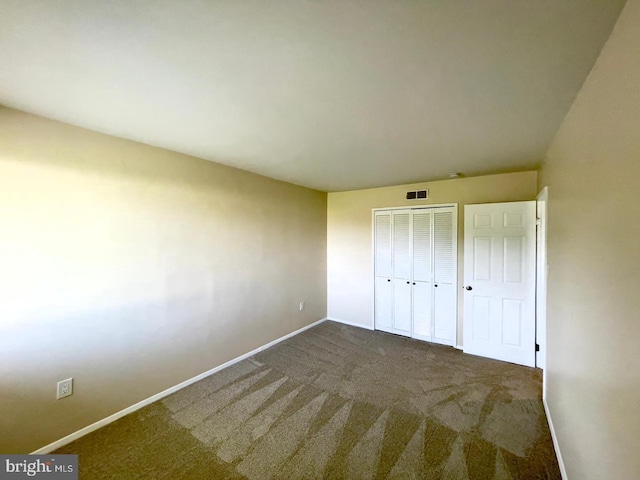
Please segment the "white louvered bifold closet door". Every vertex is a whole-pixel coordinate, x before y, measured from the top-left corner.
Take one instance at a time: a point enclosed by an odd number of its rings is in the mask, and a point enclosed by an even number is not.
[[[413,263],[413,293],[412,297],[413,303],[413,338],[429,341],[432,339],[432,312],[433,306],[432,295],[432,209],[424,209],[412,211]]]
[[[402,210],[392,212],[392,230],[393,234],[392,255],[392,264],[393,274],[392,278],[393,290],[393,333],[406,336],[411,336],[412,322],[411,282],[412,270],[411,245],[411,210]]]
[[[434,297],[433,341],[439,343],[453,346],[455,339],[455,330],[457,322],[456,293],[456,273],[457,237],[455,211],[451,208],[439,208],[434,210],[433,233]]]
[[[388,332],[447,345],[454,345],[457,320],[456,272],[457,266],[457,209],[453,207],[422,207],[422,208],[375,211],[374,216],[374,254],[375,286],[374,321],[376,329]]]
[[[384,331],[391,333],[393,328],[393,297],[392,274],[392,241],[391,212],[376,212],[374,218],[374,223],[375,251],[374,255],[375,283],[375,295],[374,314],[375,328]]]

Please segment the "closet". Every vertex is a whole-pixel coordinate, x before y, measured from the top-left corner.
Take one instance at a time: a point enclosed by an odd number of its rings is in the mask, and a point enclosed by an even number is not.
[[[377,330],[442,344],[456,346],[457,294],[457,206],[447,205],[402,209],[374,210],[374,270],[375,274],[374,291],[374,323]]]

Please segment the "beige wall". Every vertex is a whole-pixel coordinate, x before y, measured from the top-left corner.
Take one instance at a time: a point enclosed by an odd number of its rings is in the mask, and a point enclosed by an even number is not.
[[[152,147],[103,135],[0,107],[0,453],[29,452],[248,351],[326,316],[326,194]],[[74,376],[74,396],[55,401],[56,381]],[[298,312],[299,301],[306,301],[306,310]]]
[[[515,173],[456,179],[415,184],[336,193],[329,193],[327,219],[328,317],[371,328],[373,325],[372,209],[377,208],[434,204],[458,203],[458,284],[462,287],[464,204],[532,200],[536,198],[537,172]],[[429,199],[425,201],[406,201],[406,191],[429,188]],[[458,313],[458,345],[462,345],[462,297],[460,294]]]
[[[629,0],[610,38],[552,144],[541,172],[540,186],[549,185],[548,242],[547,399],[569,479],[640,479],[640,149],[640,0]]]

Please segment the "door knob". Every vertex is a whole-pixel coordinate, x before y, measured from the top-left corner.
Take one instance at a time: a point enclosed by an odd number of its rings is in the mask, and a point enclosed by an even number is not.
[[[408,281],[405,283],[410,284],[410,282]]]
[[[386,280],[389,282],[391,282],[391,280],[389,279]]]
[[[472,287],[470,286],[466,286],[465,289],[469,291],[473,290],[472,289]]]

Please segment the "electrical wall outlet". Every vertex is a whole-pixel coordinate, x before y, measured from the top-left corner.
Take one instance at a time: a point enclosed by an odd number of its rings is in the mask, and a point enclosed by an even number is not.
[[[303,301],[301,301],[299,305],[299,310],[302,311],[304,310],[305,306],[305,302]]]
[[[68,379],[57,382],[57,399],[59,399],[72,395],[73,391],[73,378],[68,378]]]

